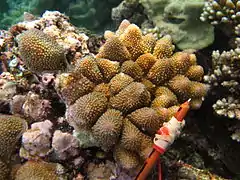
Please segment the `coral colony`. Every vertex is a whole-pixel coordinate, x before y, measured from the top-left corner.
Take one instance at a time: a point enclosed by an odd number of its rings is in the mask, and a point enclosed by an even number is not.
[[[47,11],[39,18],[29,14],[24,14],[25,20],[11,26],[8,31],[0,30],[0,60],[1,64],[0,85],[0,156],[0,180],[15,179],[15,180],[38,179],[46,180],[51,179],[69,179],[80,180],[86,178],[91,180],[102,179],[134,179],[152,149],[154,133],[178,111],[180,105],[189,99],[191,110],[198,110],[202,105],[204,99],[213,86],[231,87],[226,98],[220,99],[212,106],[217,114],[240,119],[238,91],[239,75],[239,30],[237,9],[240,9],[240,1],[215,1],[211,0],[204,5],[198,3],[197,9],[203,8],[204,11],[196,23],[204,24],[204,28],[210,27],[208,34],[212,38],[213,26],[204,21],[209,21],[213,24],[228,23],[234,24],[236,48],[229,51],[220,52],[215,50],[212,55],[213,69],[205,77],[203,67],[199,65],[195,54],[191,50],[180,51],[176,48],[170,35],[165,33],[160,36],[154,35],[155,31],[143,29],[127,20],[123,20],[116,31],[105,30],[104,35],[104,41],[99,42],[101,45],[97,53],[90,52],[89,37],[70,23],[67,16],[57,11]],[[210,171],[199,169],[185,163],[178,163],[185,172],[179,173],[184,177],[194,176],[198,179],[224,179],[214,175]],[[237,129],[232,138],[239,141],[240,133]],[[167,11],[176,1],[171,1],[163,11]],[[186,38],[182,44],[177,44],[181,49],[185,49]],[[190,6],[184,0],[183,12]],[[204,42],[198,46],[205,47],[212,42]],[[140,1],[144,7],[146,1]],[[189,23],[189,18],[184,19]]]

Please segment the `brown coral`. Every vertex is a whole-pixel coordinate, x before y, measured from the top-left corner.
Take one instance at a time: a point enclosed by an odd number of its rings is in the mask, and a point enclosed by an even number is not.
[[[43,161],[27,161],[25,164],[20,167],[16,173],[15,178],[15,180],[27,180],[25,179],[31,180],[35,180],[39,179],[43,180],[47,180],[51,179],[52,180],[56,180],[60,179],[60,174],[58,177],[57,173],[59,169],[57,168],[59,168],[58,164],[42,162]]]
[[[114,37],[109,38],[104,45],[99,50],[99,52],[96,57],[99,58],[104,58],[120,62],[123,62],[129,59],[130,59],[130,54],[125,46],[123,46],[123,43],[118,39],[119,38],[114,36]]]
[[[38,72],[47,71],[53,71],[66,69],[67,65],[67,62],[65,58],[65,52],[63,48],[55,41],[49,36],[41,31],[37,29],[31,29],[26,31],[19,35],[18,39],[17,37],[19,49],[21,57],[30,70]]]
[[[4,162],[0,160],[0,180],[4,180],[9,179],[10,170]]]
[[[203,67],[202,67],[199,65],[195,65],[191,66],[188,70],[185,75],[191,80],[196,81],[201,81],[204,74],[204,72]]]
[[[174,53],[174,48],[170,36],[166,36],[156,42],[151,35],[142,36],[140,29],[136,25],[130,24],[125,21],[116,33],[110,32],[106,34],[107,40],[100,50],[96,57],[87,57],[75,63],[78,64],[72,74],[78,76],[82,75],[88,79],[93,83],[94,88],[79,98],[67,108],[66,116],[69,123],[74,126],[76,131],[87,131],[93,134],[100,146],[105,150],[111,150],[112,147],[117,147],[115,153],[115,159],[124,167],[130,168],[136,167],[138,162],[145,158],[151,149],[152,140],[150,136],[166,121],[178,110],[178,105],[190,97],[195,100],[195,107],[199,106],[202,101],[200,97],[205,95],[207,89],[204,84],[197,82],[200,78],[201,74],[199,70],[196,70],[196,58],[194,54],[183,52]],[[71,97],[64,94],[65,100]]]
[[[142,34],[140,28],[134,24],[130,24],[120,36],[119,38],[123,43],[123,44],[127,49],[131,56],[132,61],[133,60],[136,60],[140,55],[144,53],[144,47],[145,45],[142,40]]]
[[[19,117],[8,115],[2,115],[1,113],[0,118],[0,140],[1,144],[0,149],[0,159],[4,160],[8,160],[14,148],[16,143],[21,136],[23,132],[27,129],[27,124],[25,120]]]
[[[156,132],[161,126],[165,119],[161,119],[163,118],[153,109],[148,107],[143,107],[145,108],[137,109],[137,110],[133,112],[129,115],[127,117],[132,123],[140,129],[149,133],[150,134],[152,134]]]
[[[115,145],[119,138],[122,128],[123,121],[123,117],[121,112],[113,109],[109,109],[103,114],[92,128],[94,138],[96,139],[103,149],[109,150],[111,148]]]
[[[130,84],[127,87],[122,90],[116,95],[110,98],[110,104],[112,108],[122,111],[124,113],[130,112],[136,109],[146,106],[150,103],[150,93],[149,93],[144,85],[140,83],[134,82]]]
[[[80,75],[75,74],[63,73],[64,74],[60,74],[55,82],[55,87],[60,93],[62,97],[65,101],[67,105],[73,104],[77,99],[86,94],[92,91],[94,87],[94,83],[92,82],[87,78],[80,74]]]
[[[119,164],[124,168],[129,170],[137,168],[140,164],[140,160],[137,154],[131,151],[129,151],[125,149],[120,147],[116,147],[115,151],[114,152],[114,157]]]
[[[67,117],[70,122],[73,122],[73,125],[77,126],[80,129],[84,128],[85,129],[91,128],[95,123],[101,115],[106,110],[107,106],[107,99],[104,94],[97,92],[92,92],[94,93],[90,93],[79,98],[73,105],[69,107],[69,110],[67,114]]]
[[[80,73],[84,76],[88,78],[90,80],[95,83],[99,83],[103,81],[103,76],[98,67],[96,60],[91,56],[86,56],[80,61],[76,65],[75,72]]]

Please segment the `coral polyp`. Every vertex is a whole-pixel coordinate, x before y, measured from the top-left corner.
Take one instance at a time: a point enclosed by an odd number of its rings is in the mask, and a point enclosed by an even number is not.
[[[56,88],[65,102],[69,102],[66,113],[67,121],[74,127],[76,132],[86,131],[91,134],[97,140],[98,144],[103,150],[108,151],[115,147],[115,157],[117,162],[128,168],[137,167],[138,163],[145,158],[151,147],[152,142],[151,137],[157,129],[173,115],[177,110],[179,104],[184,102],[188,98],[193,98],[200,100],[206,93],[207,89],[204,84],[198,82],[203,74],[200,66],[196,66],[196,58],[194,54],[183,52],[174,52],[174,46],[169,35],[165,36],[156,42],[151,35],[147,35],[143,36],[141,31],[138,26],[131,24],[125,20],[120,26],[116,33],[108,31],[105,35],[107,39],[105,43],[100,49],[96,57],[92,56],[88,56],[76,62],[75,68],[72,72],[68,73],[69,81],[77,85],[83,79],[78,77],[84,77],[89,83],[84,84],[93,86],[84,91],[88,86],[80,88],[68,83],[64,86],[56,85]],[[60,74],[57,81],[66,78],[66,74]],[[125,161],[130,158],[134,158],[128,163]],[[76,77],[73,82],[70,77]]]

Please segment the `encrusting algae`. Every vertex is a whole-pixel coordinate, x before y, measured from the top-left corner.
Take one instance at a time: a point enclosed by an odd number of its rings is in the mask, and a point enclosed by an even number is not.
[[[75,131],[87,131],[92,134],[94,138],[98,140],[100,148],[107,151],[115,147],[114,153],[116,161],[124,167],[128,169],[136,168],[145,157],[151,148],[152,142],[152,136],[155,131],[177,111],[178,105],[191,97],[194,103],[192,108],[199,108],[208,89],[206,85],[199,82],[202,78],[203,74],[203,69],[196,64],[196,58],[194,54],[183,52],[178,52],[174,53],[174,46],[169,35],[165,36],[161,39],[156,41],[151,34],[143,36],[139,27],[124,20],[120,26],[116,33],[108,31],[105,34],[106,42],[100,49],[96,57],[88,56],[76,62],[75,68],[71,72],[58,75],[57,79],[56,88],[58,92],[67,105],[66,117],[68,122],[74,127]]]

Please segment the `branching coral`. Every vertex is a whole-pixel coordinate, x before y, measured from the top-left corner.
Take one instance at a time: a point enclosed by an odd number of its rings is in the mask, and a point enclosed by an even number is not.
[[[77,83],[77,79],[71,78],[77,76],[84,77],[85,82],[92,82],[95,88],[86,90],[83,94],[78,93],[86,89],[84,85],[82,89],[75,91],[73,96],[79,95],[78,99],[74,101],[67,107],[66,117],[68,122],[73,125],[76,131],[88,131],[97,141],[99,146],[105,150],[109,150],[117,145],[121,150],[115,153],[116,160],[125,167],[130,168],[135,168],[138,164],[149,152],[152,143],[151,136],[161,125],[165,121],[177,110],[177,105],[189,98],[198,99],[198,109],[201,104],[201,98],[206,94],[207,88],[204,84],[188,79],[185,75],[192,66],[196,66],[195,55],[181,52],[175,53],[170,36],[166,36],[156,42],[150,35],[144,36],[138,26],[131,24],[124,20],[116,33],[110,32],[105,33],[106,43],[100,48],[100,52],[95,57],[86,57],[76,63],[75,69],[66,76],[66,74],[59,75],[58,79],[67,84]],[[66,89],[79,88],[72,86],[59,86],[56,83],[56,88],[64,100],[68,102],[73,91],[66,94]],[[201,79],[198,70],[188,73],[189,77],[198,77],[197,80]],[[134,157],[133,162],[127,165],[126,159],[130,159]],[[178,80],[178,77],[184,78],[183,82]]]
[[[217,91],[218,95],[217,100],[213,107],[215,111],[218,115],[223,116],[230,118],[240,119],[239,88],[240,77],[239,73],[240,61],[240,38],[239,40],[240,32],[239,17],[240,9],[240,1],[231,1],[233,0],[224,1],[209,0],[205,4],[201,18],[202,21],[207,21],[214,25],[218,27],[223,29],[227,29],[226,34],[232,36],[235,40],[235,45],[232,47],[225,47],[232,50],[220,52],[219,50],[213,51],[212,56],[212,69],[207,76],[204,77],[204,79],[207,83],[211,84],[214,92]],[[234,136],[234,139],[240,140],[240,137]]]

